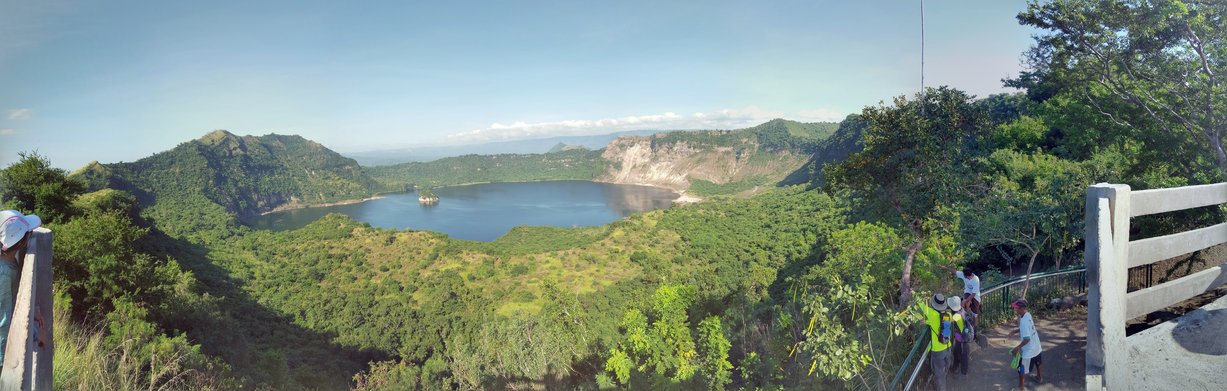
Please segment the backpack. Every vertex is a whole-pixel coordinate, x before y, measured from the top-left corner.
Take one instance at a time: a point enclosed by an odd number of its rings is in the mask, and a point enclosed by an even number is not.
[[[954,333],[955,341],[959,343],[971,342],[974,338],[974,331],[970,321],[962,313],[958,313],[959,317],[955,322],[955,326],[961,324],[961,329]]]
[[[943,344],[948,344],[951,338],[952,332],[952,318],[950,313],[946,311],[942,311],[940,314],[940,326],[939,341]]]

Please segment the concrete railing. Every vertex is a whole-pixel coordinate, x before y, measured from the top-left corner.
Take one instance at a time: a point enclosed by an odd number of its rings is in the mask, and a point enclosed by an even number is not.
[[[31,235],[26,253],[21,261],[20,281],[12,316],[2,368],[0,368],[0,391],[19,390],[53,390],[52,368],[54,347],[52,336],[53,307],[52,302],[52,232],[44,228],[38,228]],[[37,325],[36,318],[42,321],[41,332]]]
[[[1183,301],[1227,283],[1227,263],[1219,265],[1169,282],[1127,293],[1128,270],[1132,267],[1148,265],[1166,259],[1187,254],[1227,242],[1227,223],[1164,236],[1134,241],[1129,240],[1130,218],[1227,203],[1227,183],[1131,192],[1129,186],[1116,184],[1097,184],[1088,189],[1086,199],[1085,255],[1089,288],[1088,299],[1088,324],[1086,358],[1086,382],[1088,390],[1128,389],[1129,354],[1125,331],[1126,321]]]

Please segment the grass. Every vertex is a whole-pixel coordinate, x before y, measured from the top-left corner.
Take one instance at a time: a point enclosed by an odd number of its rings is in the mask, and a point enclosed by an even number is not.
[[[479,242],[457,241],[453,244],[453,248],[473,250],[501,256],[522,255],[562,250],[576,248],[588,245],[606,236],[609,232],[607,227],[592,227],[564,228],[548,226],[517,226],[493,242]]]
[[[185,368],[188,352],[180,351],[161,356],[155,355],[147,361],[139,358],[138,349],[134,340],[123,341],[118,347],[110,348],[104,343],[105,333],[100,326],[88,326],[72,320],[65,300],[57,295],[55,304],[53,326],[54,349],[53,376],[53,389],[86,391],[105,390],[213,390],[229,388],[234,385],[223,385],[217,375]]]

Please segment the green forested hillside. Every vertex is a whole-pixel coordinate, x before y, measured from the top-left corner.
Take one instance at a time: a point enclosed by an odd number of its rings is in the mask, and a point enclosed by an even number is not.
[[[171,220],[144,220],[137,197],[125,191],[108,188],[85,194],[83,184],[37,155],[26,155],[17,163],[0,171],[0,203],[5,207],[45,214],[44,225],[52,230],[56,300],[56,386],[68,389],[253,389],[257,388],[302,389],[312,388],[335,389],[347,387],[351,374],[363,368],[366,361],[384,357],[382,353],[349,349],[335,343],[329,336],[293,324],[292,319],[258,304],[225,270],[208,261],[209,243],[218,243],[220,237],[243,233],[229,226],[213,227],[215,231],[195,232],[183,238],[171,237],[163,230],[184,231],[186,222]],[[214,212],[231,219],[236,217],[223,210]],[[55,197],[39,189],[58,189]]]
[[[834,132],[817,143],[812,156],[803,170],[799,170],[785,181],[792,183],[797,183],[803,181],[808,181],[816,185],[820,185],[824,183],[823,168],[826,164],[841,162],[853,153],[863,150],[863,133],[868,125],[859,114],[851,114],[840,123]]]
[[[759,141],[770,150],[783,150],[814,151],[820,144],[824,140],[831,136],[836,131],[840,124],[835,122],[825,122],[805,123],[780,119],[776,119],[748,129],[750,131],[756,134]]]
[[[603,171],[605,166],[599,152],[582,149],[573,149],[543,154],[468,155],[445,158],[429,162],[417,162],[365,168],[370,175],[385,186],[403,189],[407,186],[435,187],[452,185],[494,182],[510,182],[556,180],[591,180]]]
[[[295,317],[298,324],[335,335],[343,346],[386,352],[401,375],[413,376],[412,383],[429,389],[452,383],[465,387],[520,384],[526,379],[550,377],[566,388],[581,387],[598,373],[584,364],[617,345],[619,321],[626,310],[645,305],[659,284],[687,284],[698,288],[692,304],[681,309],[699,314],[722,314],[753,323],[752,312],[770,309],[772,287],[778,301],[786,296],[774,277],[783,269],[799,270],[814,262],[824,238],[843,224],[846,209],[824,194],[793,188],[747,200],[691,206],[644,214],[600,228],[523,228],[490,244],[452,240],[435,233],[375,229],[334,214],[300,230],[278,233],[257,231],[217,247],[209,256],[232,273],[261,303]],[[525,231],[546,230],[543,236]]]
[[[831,136],[840,124],[829,122],[805,123],[781,119],[775,119],[756,126],[742,129],[719,131],[684,131],[662,132],[653,138],[655,142],[665,144],[683,141],[698,147],[738,147],[746,145],[747,140],[755,141],[769,151],[789,150],[787,151],[807,152],[813,150],[819,142]]]
[[[233,228],[238,218],[271,210],[278,207],[309,205],[368,197],[383,189],[354,162],[314,142],[298,136],[267,135],[258,137],[248,136],[241,137],[220,130],[136,162],[104,165],[92,163],[73,174],[93,190],[107,187],[128,191],[136,196],[143,208],[144,216],[155,223],[165,221],[161,226],[171,235],[190,235],[205,232],[223,232]]]

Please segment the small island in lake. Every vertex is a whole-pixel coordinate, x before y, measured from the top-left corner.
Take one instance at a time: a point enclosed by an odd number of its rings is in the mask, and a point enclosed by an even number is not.
[[[439,197],[435,194],[429,189],[424,189],[419,192],[419,203],[422,205],[436,205],[439,201]]]

